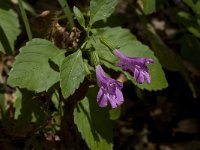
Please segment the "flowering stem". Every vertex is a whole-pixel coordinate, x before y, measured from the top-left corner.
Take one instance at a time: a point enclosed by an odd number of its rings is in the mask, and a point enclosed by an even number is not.
[[[67,19],[68,19],[70,28],[73,28],[74,26],[73,15],[67,2],[65,1],[67,0],[58,0],[59,3],[63,10],[65,15],[66,15]]]
[[[26,30],[28,37],[29,40],[32,40],[32,34],[30,28],[29,22],[28,21],[27,16],[22,4],[22,0],[18,0],[19,7],[21,12],[22,18],[25,25]]]

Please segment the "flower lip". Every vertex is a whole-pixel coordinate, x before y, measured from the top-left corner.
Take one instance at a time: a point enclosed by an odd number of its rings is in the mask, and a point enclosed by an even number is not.
[[[96,68],[96,74],[98,86],[100,87],[97,97],[97,101],[100,107],[105,107],[110,103],[112,108],[115,108],[123,103],[124,99],[121,90],[123,86],[123,84],[122,83],[111,78],[107,76],[100,65],[97,65]]]

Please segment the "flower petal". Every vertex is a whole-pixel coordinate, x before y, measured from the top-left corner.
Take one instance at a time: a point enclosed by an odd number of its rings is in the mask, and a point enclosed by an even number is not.
[[[103,91],[102,88],[100,88],[97,96],[97,101],[100,107],[106,107],[108,104],[108,99],[106,95]]]
[[[143,74],[144,72],[144,76],[145,78],[147,83],[150,84],[151,80],[151,78],[149,74],[149,73],[144,71]]]
[[[100,65],[97,65],[96,68],[96,72],[97,82],[100,88],[102,86],[101,81],[105,80],[104,77],[105,79],[106,75],[104,71]]]
[[[116,90],[116,95],[117,99],[116,97],[117,100],[117,104],[120,105],[124,102],[124,100],[123,95],[121,90],[117,89]]]
[[[154,64],[154,60],[150,58],[146,58],[146,65],[149,64]]]
[[[135,67],[134,74],[134,79],[137,80],[139,76],[139,70],[136,68]]]
[[[126,59],[127,56],[122,53],[122,52],[117,49],[116,49],[113,51],[116,56],[121,59]]]
[[[112,108],[115,108],[120,105],[124,102],[123,94],[122,93],[120,89],[119,91],[118,87],[115,92],[115,95],[109,95],[109,98],[108,99],[110,103]]]
[[[142,71],[140,71],[137,79],[135,80],[140,84],[144,83],[144,75]]]

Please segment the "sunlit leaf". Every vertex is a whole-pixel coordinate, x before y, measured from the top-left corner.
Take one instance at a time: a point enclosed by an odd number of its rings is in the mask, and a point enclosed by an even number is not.
[[[75,92],[75,91],[79,86],[81,82],[83,82],[84,79],[86,74],[84,68],[83,60],[82,58],[82,54],[80,50],[78,50],[78,51],[72,54],[65,58],[61,66],[60,71],[60,81],[62,93],[65,98],[69,97],[69,96]]]
[[[57,48],[50,42],[46,40],[42,39],[33,39],[32,41],[28,42],[25,46],[20,49],[20,52],[18,56],[17,54],[16,60],[10,73],[9,72],[8,84],[12,86],[17,86],[21,88],[26,88],[30,90],[37,91],[37,92],[46,91],[54,84],[59,81],[59,73],[52,68],[50,64],[50,59],[53,58],[61,53],[61,52],[62,51]]]

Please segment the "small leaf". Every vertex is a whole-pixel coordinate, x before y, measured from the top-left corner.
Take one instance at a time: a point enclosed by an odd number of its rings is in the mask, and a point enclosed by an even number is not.
[[[83,15],[80,10],[76,7],[74,5],[73,9],[75,16],[80,25],[84,28],[85,28],[85,20]]]
[[[54,84],[59,81],[59,73],[52,68],[49,63],[50,58],[52,58],[55,56],[59,55],[61,51],[57,48],[50,42],[46,40],[42,39],[33,39],[33,40],[27,43],[26,46],[22,47],[19,54],[16,58],[16,60],[9,74],[8,83],[9,85],[14,86],[18,86],[21,88],[26,88],[30,90],[39,92],[46,91]]]
[[[90,88],[87,94],[88,98],[86,97],[77,104],[74,111],[74,121],[82,137],[86,142],[88,146],[91,150],[111,150],[112,148],[113,135],[112,134],[112,127],[111,122],[109,119],[109,110],[106,108],[99,108],[96,99],[97,89],[95,88]]]
[[[12,50],[13,52],[14,47],[14,43],[17,38],[18,34],[19,36],[20,31],[19,27],[19,23],[17,15],[14,11],[10,9],[11,10],[4,10],[0,8],[0,25],[1,29],[0,44],[0,51],[2,52],[11,53]]]
[[[64,97],[65,98],[69,97],[69,96],[75,92],[75,91],[79,86],[81,82],[83,82],[84,79],[86,74],[84,68],[83,60],[82,58],[82,54],[80,50],[78,50],[78,51],[72,54],[65,58],[61,66],[60,71],[60,81],[62,93]]]
[[[143,0],[143,9],[145,14],[148,15],[156,11],[156,0]]]
[[[111,15],[114,10],[116,5],[117,5],[117,0],[91,0],[90,3],[90,25],[91,25],[97,21],[105,19]]]

